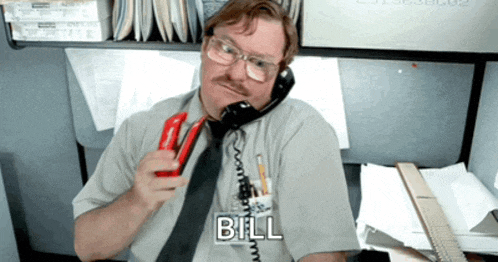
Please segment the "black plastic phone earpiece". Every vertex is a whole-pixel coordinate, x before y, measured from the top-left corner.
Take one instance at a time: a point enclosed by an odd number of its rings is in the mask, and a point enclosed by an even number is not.
[[[294,75],[293,74],[292,70],[288,67],[283,71],[282,71],[276,79],[275,84],[272,91],[272,100],[278,99],[282,99],[286,97],[295,83]]]
[[[221,114],[221,123],[228,126],[232,129],[236,130],[241,126],[266,114],[274,108],[287,96],[295,82],[293,74],[290,68],[287,68],[277,76],[272,92],[270,103],[261,110],[259,111],[250,105],[247,101],[243,101],[228,105]]]
[[[232,129],[236,130],[237,129],[244,124],[249,122],[259,117],[261,113],[253,107],[246,101],[242,101],[237,103],[231,104],[226,107],[221,116],[221,123],[228,126]]]

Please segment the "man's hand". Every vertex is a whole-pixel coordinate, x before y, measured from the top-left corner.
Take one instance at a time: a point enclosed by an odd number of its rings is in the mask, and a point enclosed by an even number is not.
[[[157,171],[171,171],[175,170],[179,167],[179,163],[175,159],[175,152],[163,150],[158,150],[149,153],[141,160],[135,177],[135,183],[131,190],[132,195],[134,200],[142,206],[146,206],[151,211],[155,211],[161,207],[165,202],[174,196],[175,190],[176,188],[185,186],[188,182],[188,180],[182,177],[157,177],[155,173]]]
[[[107,206],[90,211],[82,215],[76,220],[75,229],[75,249],[78,256],[82,261],[91,261],[111,258],[130,245],[137,233],[153,212],[160,208],[163,204],[174,196],[175,188],[187,185],[187,179],[180,177],[156,177],[155,171],[172,171],[178,168],[178,163],[174,159],[176,153],[163,150],[159,150],[147,154],[140,163],[135,176],[135,182],[131,189],[121,196],[115,201]]]

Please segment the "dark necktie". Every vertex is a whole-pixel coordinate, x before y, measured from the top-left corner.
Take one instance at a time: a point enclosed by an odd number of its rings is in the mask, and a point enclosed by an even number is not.
[[[205,150],[201,154],[197,160],[187,190],[183,206],[172,232],[166,243],[163,247],[157,259],[157,262],[188,262],[192,261],[199,239],[204,227],[205,221],[213,200],[215,189],[222,162],[222,145],[223,137],[227,129],[218,122],[214,122],[208,121],[211,131],[212,139]]]

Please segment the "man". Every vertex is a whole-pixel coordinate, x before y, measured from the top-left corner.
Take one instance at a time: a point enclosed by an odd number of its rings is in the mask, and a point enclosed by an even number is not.
[[[263,0],[230,1],[214,18],[208,21],[202,46],[202,82],[200,88],[185,95],[160,102],[149,111],[139,113],[126,120],[103,154],[95,172],[85,187],[73,201],[75,217],[75,250],[83,262],[109,258],[130,246],[132,254],[137,261],[156,261],[173,231],[186,197],[187,186],[192,177],[196,160],[212,138],[214,131],[207,127],[203,129],[180,178],[157,177],[154,172],[175,170],[179,165],[173,152],[157,149],[165,120],[180,112],[188,112],[186,126],[192,125],[203,115],[213,122],[219,121],[227,105],[246,100],[259,111],[270,103],[274,84],[279,72],[286,68],[297,51],[297,32],[291,21],[277,4]],[[267,114],[223,135],[222,165],[211,206],[193,256],[193,261],[250,261],[259,254],[261,261],[345,261],[345,252],[359,248],[354,229],[337,139],[333,130],[313,108],[297,100],[287,99]],[[251,191],[256,202],[266,203],[265,211],[257,215],[256,234],[277,236],[276,240],[267,238],[256,241],[258,252],[254,255],[255,248],[250,245],[233,242],[217,244],[216,214],[222,212],[241,213],[244,207],[241,203],[238,183],[241,176],[235,168],[240,166],[251,183]],[[264,174],[257,168],[264,167]]]

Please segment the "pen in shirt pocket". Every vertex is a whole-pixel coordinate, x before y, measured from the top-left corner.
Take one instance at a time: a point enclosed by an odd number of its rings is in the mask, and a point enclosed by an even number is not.
[[[265,171],[265,167],[263,163],[262,156],[261,154],[258,154],[257,157],[259,174],[261,182],[263,193],[262,191],[262,195],[266,195],[268,194],[268,190],[267,177]]]

